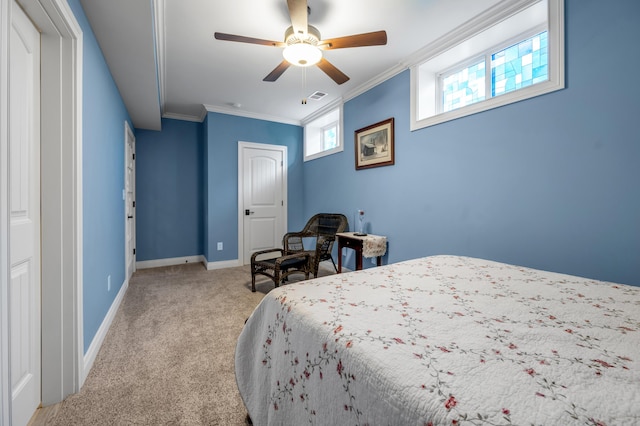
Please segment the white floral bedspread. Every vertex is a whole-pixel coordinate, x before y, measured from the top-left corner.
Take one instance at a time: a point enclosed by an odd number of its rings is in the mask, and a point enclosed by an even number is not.
[[[252,314],[239,338],[236,350],[236,377],[241,394],[255,425],[512,425],[640,425],[640,288],[591,280],[471,258],[451,256],[434,256],[282,286],[270,292]]]

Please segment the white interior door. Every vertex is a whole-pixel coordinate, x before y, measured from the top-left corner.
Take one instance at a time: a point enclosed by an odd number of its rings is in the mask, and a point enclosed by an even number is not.
[[[11,272],[9,288],[10,334],[12,414],[12,425],[17,426],[26,425],[41,402],[41,299],[40,204],[40,34],[15,1],[12,5],[10,42],[9,146],[10,156],[10,254]]]
[[[248,144],[241,147],[242,168],[241,209],[243,233],[244,264],[249,263],[251,254],[256,251],[268,248],[281,247],[282,240],[286,227],[286,176],[285,167],[286,147],[256,144]]]
[[[135,174],[135,137],[127,122],[125,122],[125,216],[125,245],[126,279],[128,280],[135,271]]]

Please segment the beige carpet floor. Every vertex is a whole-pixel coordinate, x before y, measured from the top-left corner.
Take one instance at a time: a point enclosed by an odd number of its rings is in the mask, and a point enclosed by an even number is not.
[[[44,424],[56,425],[245,425],[246,412],[235,382],[234,365],[235,343],[246,319],[265,294],[273,288],[273,282],[265,278],[257,280],[257,293],[250,292],[250,271],[248,266],[208,271],[200,264],[187,264],[178,266],[141,270],[134,273],[127,292],[84,385],[80,391],[64,400]]]

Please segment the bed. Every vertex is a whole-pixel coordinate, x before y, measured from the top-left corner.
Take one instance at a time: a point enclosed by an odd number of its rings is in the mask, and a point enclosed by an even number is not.
[[[434,256],[286,285],[269,292],[249,318],[237,342],[235,358],[236,377],[240,394],[255,425],[292,425],[315,424],[340,425],[625,425],[640,424],[640,287],[609,283],[467,257]]]

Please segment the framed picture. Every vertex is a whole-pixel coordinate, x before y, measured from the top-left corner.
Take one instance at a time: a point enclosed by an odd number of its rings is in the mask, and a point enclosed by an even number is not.
[[[394,118],[390,118],[355,131],[355,166],[356,170],[381,166],[394,165]]]

